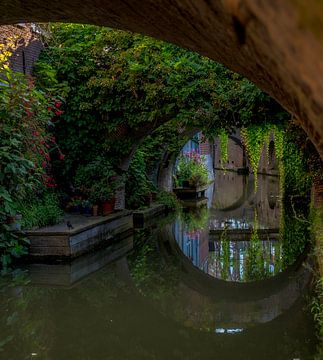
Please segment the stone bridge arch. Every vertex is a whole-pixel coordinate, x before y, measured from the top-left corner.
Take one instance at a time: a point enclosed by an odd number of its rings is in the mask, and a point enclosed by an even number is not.
[[[323,159],[323,122],[321,118],[323,110],[323,41],[323,6],[321,0],[274,0],[270,1],[260,0],[227,0],[217,1],[195,0],[113,0],[109,1],[93,0],[49,0],[45,2],[38,0],[3,0],[0,5],[0,24],[10,24],[25,21],[45,22],[52,21],[87,23],[133,31],[152,36],[198,52],[222,63],[229,68],[245,76],[273,97],[300,122]]]

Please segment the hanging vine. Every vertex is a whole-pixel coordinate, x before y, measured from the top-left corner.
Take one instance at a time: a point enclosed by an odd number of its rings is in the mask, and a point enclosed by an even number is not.
[[[271,128],[268,126],[264,126],[260,127],[260,126],[253,125],[246,128],[241,128],[241,134],[242,140],[246,149],[251,168],[254,175],[254,187],[255,193],[257,190],[258,180],[257,176],[258,168],[260,160],[264,145],[267,144],[267,148],[268,147]]]
[[[224,165],[228,160],[228,133],[224,130],[226,129],[220,129],[219,137],[220,145],[220,158],[222,169],[224,166]]]
[[[251,169],[254,175],[254,183],[255,193],[257,190],[258,181],[257,174],[259,165],[261,157],[264,147],[266,148],[266,156],[268,162],[269,160],[269,149],[270,137],[273,132],[275,140],[275,154],[278,164],[279,173],[280,179],[280,198],[283,198],[284,178],[285,175],[284,168],[283,156],[284,152],[284,131],[275,125],[270,125],[266,124],[268,125],[262,126],[253,125],[246,128],[241,128],[241,134],[242,140],[246,149],[247,155],[250,163]]]
[[[284,198],[283,197],[285,177],[285,171],[283,158],[284,156],[284,144],[285,142],[284,131],[276,126],[274,127],[275,145],[275,153],[276,159],[278,163],[278,167],[280,179],[280,199]]]
[[[262,251],[260,239],[258,231],[259,227],[257,211],[258,210],[254,209],[254,221],[253,225],[252,232],[247,252],[246,280],[250,281],[262,279],[266,276],[266,271],[264,267],[264,259]]]

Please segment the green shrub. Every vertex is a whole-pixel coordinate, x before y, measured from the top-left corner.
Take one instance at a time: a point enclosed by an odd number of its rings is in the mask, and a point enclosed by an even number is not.
[[[208,224],[209,215],[209,211],[207,207],[205,206],[204,206],[194,210],[192,209],[189,211],[182,211],[180,215],[181,220],[184,225],[186,233],[187,232],[193,232],[198,230],[202,230],[206,228]]]
[[[194,151],[181,155],[177,166],[176,173],[178,179],[178,183],[182,184],[184,180],[189,182],[191,186],[202,186],[208,184],[208,170],[205,161],[204,157]]]
[[[110,200],[114,195],[116,190],[122,185],[123,181],[121,177],[117,177],[117,174],[114,170],[112,165],[109,160],[101,156],[98,156],[92,161],[85,165],[80,165],[76,171],[75,182],[76,187],[81,191],[84,196],[89,198],[89,199],[93,204],[97,204],[98,202],[103,201]]]
[[[142,150],[137,150],[135,153],[129,168],[127,176],[126,189],[126,195],[127,207],[135,209],[145,205],[145,195],[151,192],[153,188],[153,184],[148,178],[146,171],[145,155]]]
[[[179,203],[177,198],[175,194],[171,192],[164,191],[160,191],[157,195],[156,199],[157,203],[159,203],[165,205],[168,210],[177,210],[179,207]]]
[[[30,203],[24,202],[20,203],[17,207],[17,212],[21,214],[22,218],[21,223],[22,229],[31,229],[36,227],[40,227],[53,225],[58,223],[62,220],[63,212],[59,205],[59,200],[57,194],[53,193],[46,193],[43,198],[38,200],[34,200]]]

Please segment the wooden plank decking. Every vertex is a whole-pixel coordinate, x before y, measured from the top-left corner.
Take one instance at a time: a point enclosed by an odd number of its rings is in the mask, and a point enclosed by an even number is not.
[[[121,237],[132,232],[133,228],[132,212],[127,210],[113,213],[107,216],[89,217],[85,217],[81,215],[65,215],[63,222],[53,226],[45,227],[35,230],[23,232],[30,241],[30,256],[63,257],[76,257],[100,245],[111,242],[113,238]],[[69,230],[67,226],[67,220],[74,226]]]

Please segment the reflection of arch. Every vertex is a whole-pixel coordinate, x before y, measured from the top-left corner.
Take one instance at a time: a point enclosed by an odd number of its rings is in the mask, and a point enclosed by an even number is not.
[[[259,360],[284,360],[290,358],[312,358],[316,344],[306,323],[307,319],[305,312],[300,310],[304,303],[300,299],[290,308],[273,320],[248,329],[244,328],[237,334],[216,332],[221,325],[217,321],[203,333],[196,329],[191,321],[196,321],[196,325],[203,319],[204,309],[206,317],[211,314],[206,304],[189,297],[193,292],[187,293],[186,302],[177,303],[176,296],[169,295],[164,302],[158,298],[138,291],[134,285],[126,258],[122,258],[101,271],[86,279],[75,288],[47,292],[43,287],[37,294],[37,289],[33,286],[30,302],[34,307],[23,309],[20,304],[18,315],[27,314],[16,322],[16,327],[21,327],[37,325],[36,332],[31,338],[31,350],[35,350],[35,338],[44,340],[43,344],[49,359],[74,358],[103,359],[115,354],[121,359],[140,358],[153,358],[157,360],[172,359],[217,359],[230,360],[234,354],[235,360]],[[25,341],[25,336],[18,346],[11,346],[10,353],[16,354],[11,358],[20,359],[22,354],[21,344]],[[49,315],[42,318],[36,311],[30,311],[38,306]],[[182,309],[184,317],[178,314]],[[73,321],[66,321],[70,315]],[[6,333],[2,328],[0,323],[1,333]],[[235,329],[231,323],[227,326]],[[48,329],[52,330],[49,338]],[[161,342],[166,345],[161,347]],[[217,313],[216,308],[213,314]]]
[[[161,247],[165,249],[164,255],[177,257],[180,262],[183,273],[183,281],[188,280],[188,285],[197,291],[205,295],[220,301],[228,302],[237,301],[245,301],[265,299],[289,287],[289,283],[293,282],[295,292],[290,296],[300,296],[300,294],[312,276],[310,271],[302,264],[305,259],[305,255],[303,255],[291,266],[284,271],[270,278],[263,280],[245,283],[229,282],[215,278],[194,267],[182,252],[177,243],[173,233],[172,228],[169,224],[161,230],[159,240]],[[297,300],[294,297],[293,301]],[[300,287],[300,281],[302,284]]]
[[[279,187],[277,187],[277,183],[270,178],[269,179],[268,184],[267,197],[269,208],[273,210],[277,205],[277,200],[279,196]]]
[[[173,152],[169,153],[166,148],[162,161],[158,164],[157,175],[157,184],[158,188],[168,191],[172,191],[173,187],[173,173],[176,162],[177,157],[180,151],[180,149],[178,153]],[[182,146],[184,146],[187,140],[193,137],[198,131],[197,129],[185,128],[178,134],[178,138],[182,140]]]
[[[321,24],[323,20],[322,11],[317,11],[316,5],[308,5],[307,0],[294,1],[288,0],[284,2],[240,1],[228,1],[206,2],[201,0],[183,2],[179,0],[174,1],[167,0],[156,2],[149,0],[104,1],[86,0],[65,0],[57,1],[49,0],[45,3],[39,0],[34,0],[28,7],[23,0],[14,0],[8,7],[6,2],[0,2],[0,24],[36,21],[40,22],[57,21],[67,22],[90,23],[118,28],[146,34],[175,43],[200,53],[222,63],[245,76],[273,96],[288,110],[299,119],[321,155],[323,155],[323,126],[321,120],[323,101],[320,96],[322,92],[322,64],[311,60],[323,58],[322,29],[317,25],[314,30],[313,24]],[[293,39],[297,39],[298,47],[294,46]],[[306,9],[306,22],[304,18],[304,9]]]
[[[236,175],[240,178],[243,179],[243,191],[241,196],[235,201],[231,204],[227,206],[223,207],[219,207],[218,204],[213,204],[214,208],[218,211],[231,211],[240,208],[250,197],[254,195],[254,182],[249,180],[249,176],[243,175]],[[216,176],[215,178],[215,187],[216,185]],[[219,188],[219,192],[223,189]],[[216,192],[215,191],[214,194],[214,198],[216,194]]]
[[[41,305],[48,315],[39,320],[38,313],[28,308],[24,311],[29,315],[17,322],[19,327],[37,318],[36,324],[42,324],[41,331],[51,328],[54,332],[46,344],[51,358],[60,358],[63,353],[65,358],[81,357],[95,359],[116,352],[120,358],[149,357],[161,360],[174,358],[174,350],[184,358],[191,359],[210,358],[232,359],[233,348],[239,349],[235,355],[237,360],[258,360],[260,355],[263,360],[284,360],[292,355],[309,358],[308,353],[316,348],[309,328],[306,324],[306,313],[300,310],[304,305],[302,297],[295,299],[290,307],[290,297],[286,297],[286,306],[281,314],[270,312],[268,318],[261,316],[262,321],[250,324],[239,315],[239,302],[244,301],[247,307],[249,301],[260,299],[254,308],[255,312],[265,314],[265,309],[256,307],[261,304],[262,297],[253,297],[242,299],[231,299],[231,305],[223,298],[217,298],[196,288],[196,282],[185,281],[190,275],[191,264],[183,264],[181,257],[176,254],[172,245],[168,240],[169,230],[160,232],[157,250],[162,262],[176,262],[180,278],[175,292],[150,293],[136,287],[133,278],[131,262],[124,257],[85,279],[72,289],[56,290],[45,298],[46,291],[44,286],[38,294],[33,286],[33,306]],[[291,280],[292,284],[298,275],[298,293],[302,292],[306,283],[306,268],[298,268]],[[262,296],[278,296],[272,302],[283,294],[285,286],[272,288]],[[229,329],[242,331],[237,333],[221,332]],[[47,276],[47,270],[44,266],[43,278]],[[160,345],[161,341],[166,344],[162,351]],[[73,321],[67,321],[68,316],[73,316]],[[56,276],[61,278],[60,272],[56,270]],[[21,350],[17,348],[20,352],[15,358],[20,358]],[[126,338],[128,346],[123,346]],[[20,305],[18,317],[22,310]],[[310,340],[306,345],[304,339]],[[300,275],[303,269],[305,276]],[[228,318],[224,312],[230,313]],[[56,266],[60,271],[61,265]],[[206,330],[203,334],[199,330]],[[86,335],[87,341],[83,342]]]
[[[275,144],[273,140],[271,140],[269,144],[268,154],[269,156],[269,168],[272,170],[276,169],[277,167],[275,155]]]

